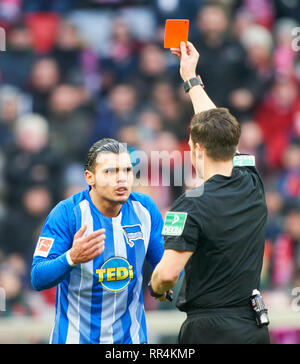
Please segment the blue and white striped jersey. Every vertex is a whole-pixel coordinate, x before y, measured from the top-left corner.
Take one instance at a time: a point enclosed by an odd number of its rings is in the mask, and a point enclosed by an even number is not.
[[[145,257],[153,269],[163,256],[163,239],[162,234],[163,220],[159,211],[154,203],[148,196],[132,192],[127,202],[122,206],[120,214],[114,218],[105,217],[94,205],[89,195],[89,191],[83,191],[60,203],[52,210],[45,223],[34,255],[32,269],[32,283],[35,289],[39,290],[48,288],[57,285],[56,308],[56,317],[51,339],[51,343],[102,343],[106,344],[129,343],[147,343],[147,336],[142,287],[143,277],[143,266]],[[75,233],[86,223],[87,227],[86,235],[101,228],[106,228],[105,250],[99,257],[90,262],[71,267],[66,258],[66,252],[71,248]]]

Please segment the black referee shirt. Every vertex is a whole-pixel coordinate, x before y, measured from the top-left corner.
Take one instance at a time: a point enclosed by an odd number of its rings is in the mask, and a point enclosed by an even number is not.
[[[182,311],[186,312],[201,308],[214,308],[246,306],[253,290],[259,287],[263,259],[267,213],[263,184],[250,156],[238,155],[234,159],[234,166],[231,177],[216,175],[205,182],[203,186],[179,197],[167,214],[163,232],[165,239],[165,249],[194,252],[185,268],[185,274],[182,286],[177,302],[177,307]]]

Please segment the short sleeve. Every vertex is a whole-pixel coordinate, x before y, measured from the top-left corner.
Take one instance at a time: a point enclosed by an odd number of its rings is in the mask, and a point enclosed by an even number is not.
[[[255,176],[264,195],[264,186],[263,181],[257,169],[256,165],[255,156],[246,154],[236,153],[235,157],[233,159],[233,164],[234,168],[246,168],[248,172]]]
[[[181,251],[188,251],[195,252],[197,249],[200,233],[200,227],[199,222],[196,221],[194,217],[196,211],[193,210],[194,206],[192,198],[186,197],[182,197],[180,201],[174,204],[170,211],[167,212],[164,224],[163,233],[164,238],[165,242],[164,247],[166,249],[171,249]]]

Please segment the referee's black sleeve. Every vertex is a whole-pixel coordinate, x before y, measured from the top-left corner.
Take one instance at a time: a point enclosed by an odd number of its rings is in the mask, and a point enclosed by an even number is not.
[[[178,212],[187,213],[187,216],[183,230],[181,235],[176,236],[172,235],[164,235],[165,242],[164,247],[166,249],[171,249],[181,251],[188,251],[195,252],[197,248],[199,241],[200,226],[198,222],[193,218],[193,213],[195,213],[195,209],[193,212],[193,203],[192,198],[187,197],[183,195],[175,202],[170,211],[174,212]]]

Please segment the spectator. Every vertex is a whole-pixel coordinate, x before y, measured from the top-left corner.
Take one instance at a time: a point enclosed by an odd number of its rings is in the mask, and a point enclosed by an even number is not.
[[[98,66],[98,60],[95,54],[87,47],[86,47],[81,38],[78,30],[76,26],[69,22],[64,21],[60,23],[60,25],[57,36],[56,44],[51,54],[51,55],[56,61],[59,67],[62,82],[69,82],[72,80],[77,79],[79,74],[83,78],[83,82],[86,89],[93,91],[99,90],[100,86],[100,76]]]
[[[271,0],[242,0],[240,5],[239,10],[240,11],[248,12],[249,14],[252,18],[255,23],[266,28],[271,29],[273,25],[275,15],[275,11],[274,2]]]
[[[90,144],[104,137],[117,138],[120,136],[118,134],[121,127],[130,126],[136,124],[138,101],[136,90],[131,85],[125,84],[118,84],[111,91],[107,102],[103,100],[99,104],[97,115],[94,124],[92,132],[90,136]]]
[[[23,89],[26,87],[29,81],[29,76],[35,56],[32,49],[32,43],[31,34],[28,28],[23,23],[19,23],[11,28],[8,32],[7,41],[7,49],[5,52],[1,52],[0,63],[0,77],[1,83],[9,84]]]
[[[283,18],[277,21],[275,25],[275,40],[276,46],[274,52],[274,68],[277,73],[287,77],[291,77],[295,75],[294,65],[296,61],[297,53],[292,47],[293,37],[293,30],[298,26],[297,22],[290,19]]]
[[[300,205],[300,143],[289,144],[283,155],[283,166],[284,170],[279,180],[279,191],[281,196],[287,204],[292,203],[298,202]]]
[[[256,75],[255,82],[252,89],[255,96],[255,103],[264,98],[273,80],[275,71],[274,67],[273,52],[274,47],[272,33],[263,27],[258,25],[251,25],[240,35],[240,39],[247,52],[247,61],[249,65],[254,71]]]
[[[282,166],[282,157],[284,152],[288,145],[291,131],[295,115],[299,112],[299,97],[298,84],[294,79],[282,77],[277,77],[273,83],[268,97],[257,106],[255,119],[262,130],[266,148],[266,160],[269,170],[281,168]]]
[[[14,87],[5,85],[0,88],[0,150],[4,148],[8,144],[13,141],[14,138],[13,131],[16,121],[21,114],[25,111],[28,105],[28,101],[23,93],[18,89]]]
[[[0,312],[0,317],[10,317],[31,316],[33,313],[28,302],[26,300],[24,296],[24,289],[20,275],[12,266],[7,263],[3,263],[0,267],[0,286],[5,290],[6,296],[6,300],[5,311]]]
[[[273,260],[272,281],[274,287],[286,287],[293,283],[294,274],[296,270],[300,263],[299,259],[300,255],[300,243],[300,213],[299,208],[293,208],[288,214],[285,222],[284,231],[278,238],[276,241],[273,254]]]
[[[139,138],[143,143],[143,148],[145,151],[145,146],[144,141],[145,142],[149,141],[150,143],[156,139],[159,133],[162,129],[162,122],[160,114],[153,109],[149,108],[150,109],[144,109],[140,114],[139,113],[137,127],[138,125],[138,132]]]
[[[143,105],[149,102],[155,83],[164,79],[169,79],[166,73],[167,69],[167,64],[164,52],[161,47],[155,44],[150,43],[145,45],[142,49],[139,55],[139,60],[137,73],[135,77],[133,78],[132,83],[137,90],[139,90],[139,94],[140,100]]]
[[[43,58],[36,61],[34,65],[31,73],[30,86],[29,90],[33,100],[33,112],[46,116],[48,111],[48,99],[51,92],[59,82],[61,77],[58,66],[55,60],[51,58]]]
[[[137,67],[138,59],[138,53],[141,48],[141,43],[136,40],[131,30],[129,25],[126,21],[121,19],[118,19],[114,21],[113,25],[110,45],[107,57],[105,61],[105,68],[111,68],[113,71],[118,82],[126,82],[133,77]]]
[[[8,209],[5,217],[0,227],[0,235],[5,237],[5,239],[1,239],[0,248],[5,254],[7,256],[14,254],[23,258],[28,266],[30,267],[32,255],[38,236],[38,232],[45,218],[49,212],[53,203],[51,193],[47,187],[42,185],[37,185],[26,188],[21,198],[21,204],[16,208]]]
[[[13,0],[15,1],[7,0],[2,0],[0,4],[0,19],[5,21],[6,22],[11,23],[17,21],[18,19],[21,15],[21,10],[22,0]]]
[[[88,140],[91,124],[91,116],[89,110],[84,108],[82,94],[80,88],[69,84],[60,84],[52,90],[49,101],[49,109],[50,145],[60,156],[64,161],[65,164],[81,161],[84,157],[88,144]]]
[[[282,214],[284,202],[282,197],[276,188],[271,188],[269,187],[266,191],[266,200],[268,208],[268,220],[266,236],[267,241],[274,243],[278,237],[278,236],[282,231],[283,226],[283,222]]]
[[[199,33],[192,41],[201,54],[197,71],[202,77],[208,92],[215,101],[217,106],[230,107],[231,109],[239,119],[253,107],[254,97],[251,87],[255,84],[255,76],[248,67],[246,63],[246,55],[245,51],[237,39],[235,39],[229,30],[229,20],[224,9],[220,5],[208,4],[202,8],[199,12],[197,20],[197,29]]]
[[[48,145],[48,122],[39,115],[29,114],[20,118],[16,124],[15,135],[16,142],[8,148],[5,155],[6,161],[3,171],[6,190],[6,200],[11,208],[18,208],[19,203],[26,189],[35,184],[46,184],[49,188],[54,197],[53,202],[60,197],[61,179],[61,164],[56,154]]]
[[[180,102],[180,100],[172,84],[166,81],[159,81],[154,85],[153,90],[153,94],[152,99],[153,105],[157,110],[160,114],[162,119],[162,130],[172,132],[176,137],[180,141],[186,140],[188,135],[188,128],[190,121],[189,117],[183,112],[185,111]]]
[[[239,145],[239,150],[244,153],[256,156],[256,164],[261,172],[266,172],[266,166],[264,157],[265,155],[265,151],[262,132],[258,124],[251,120],[249,120],[244,122],[241,126],[241,135]]]

